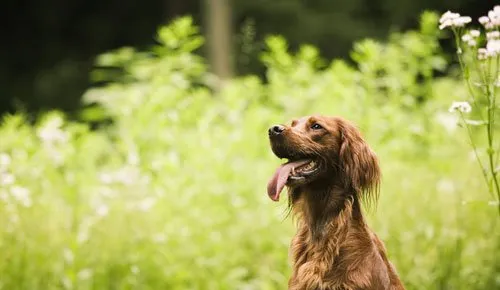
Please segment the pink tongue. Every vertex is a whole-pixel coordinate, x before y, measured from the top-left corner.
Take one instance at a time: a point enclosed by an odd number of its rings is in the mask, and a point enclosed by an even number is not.
[[[299,161],[289,162],[278,167],[276,171],[268,183],[267,188],[268,194],[270,198],[274,201],[279,201],[279,196],[284,187],[291,172],[292,168],[296,168],[308,163],[311,160],[301,160]]]

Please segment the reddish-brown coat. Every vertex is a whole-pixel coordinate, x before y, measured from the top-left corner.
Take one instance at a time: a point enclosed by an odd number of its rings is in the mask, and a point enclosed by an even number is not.
[[[273,150],[278,156],[284,152],[299,152],[320,159],[323,165],[324,175],[309,183],[289,188],[290,205],[297,222],[298,230],[292,241],[290,251],[292,263],[292,274],[290,278],[288,288],[294,290],[403,290],[404,288],[394,268],[387,258],[385,247],[378,237],[370,230],[364,219],[360,203],[361,199],[376,202],[380,177],[380,171],[377,158],[356,128],[350,122],[338,117],[311,116],[292,121],[292,126],[285,126],[284,141],[272,142]],[[323,128],[322,132],[309,130],[312,123],[320,123]]]

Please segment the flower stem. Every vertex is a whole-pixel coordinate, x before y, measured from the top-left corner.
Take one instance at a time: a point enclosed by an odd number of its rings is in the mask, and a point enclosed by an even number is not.
[[[489,163],[489,167],[491,174],[493,183],[495,187],[497,198],[499,202],[498,207],[499,213],[500,215],[500,186],[497,177],[497,173],[495,168],[494,159],[495,150],[493,148],[495,117],[496,101],[495,86],[494,82],[490,78],[490,82],[487,87],[487,96],[489,101],[488,104],[488,120],[487,127],[488,147],[487,151]]]
[[[460,32],[455,29],[452,29],[453,32],[455,36],[456,45],[457,49],[457,54],[460,67],[463,73],[463,78],[467,86],[468,91],[469,95],[473,101],[473,105],[475,106],[480,117],[483,122],[484,118],[482,113],[476,100],[475,96],[470,80],[470,72],[467,66],[466,66],[462,56],[463,52],[460,45]]]
[[[467,130],[467,134],[469,138],[469,141],[474,153],[476,159],[481,169],[481,171],[485,180],[487,185],[489,184],[488,175],[487,176],[487,171],[481,160],[477,151],[477,148],[473,140],[472,132],[470,126],[466,123],[465,118],[462,112],[460,112],[460,115],[461,119]]]

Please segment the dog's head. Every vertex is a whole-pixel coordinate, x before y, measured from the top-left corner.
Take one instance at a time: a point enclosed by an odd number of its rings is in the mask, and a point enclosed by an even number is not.
[[[272,200],[277,201],[281,192],[285,185],[292,189],[299,187],[332,186],[339,187],[358,196],[364,193],[367,197],[376,198],[380,175],[380,170],[376,156],[364,140],[355,126],[346,120],[338,117],[314,116],[309,116],[294,120],[288,125],[274,125],[268,130],[272,150],[277,157],[289,160],[278,168],[268,184],[268,194]]]

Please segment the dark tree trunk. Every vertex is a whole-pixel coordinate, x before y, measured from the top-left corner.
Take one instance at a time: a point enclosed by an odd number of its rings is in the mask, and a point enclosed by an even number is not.
[[[231,40],[232,36],[231,25],[232,27],[231,14],[231,9],[230,0],[205,0],[204,5],[205,3],[205,19],[207,30],[206,36],[207,40],[209,61],[211,66],[212,72],[216,74],[222,81],[229,79],[233,76],[233,63],[232,42]]]

